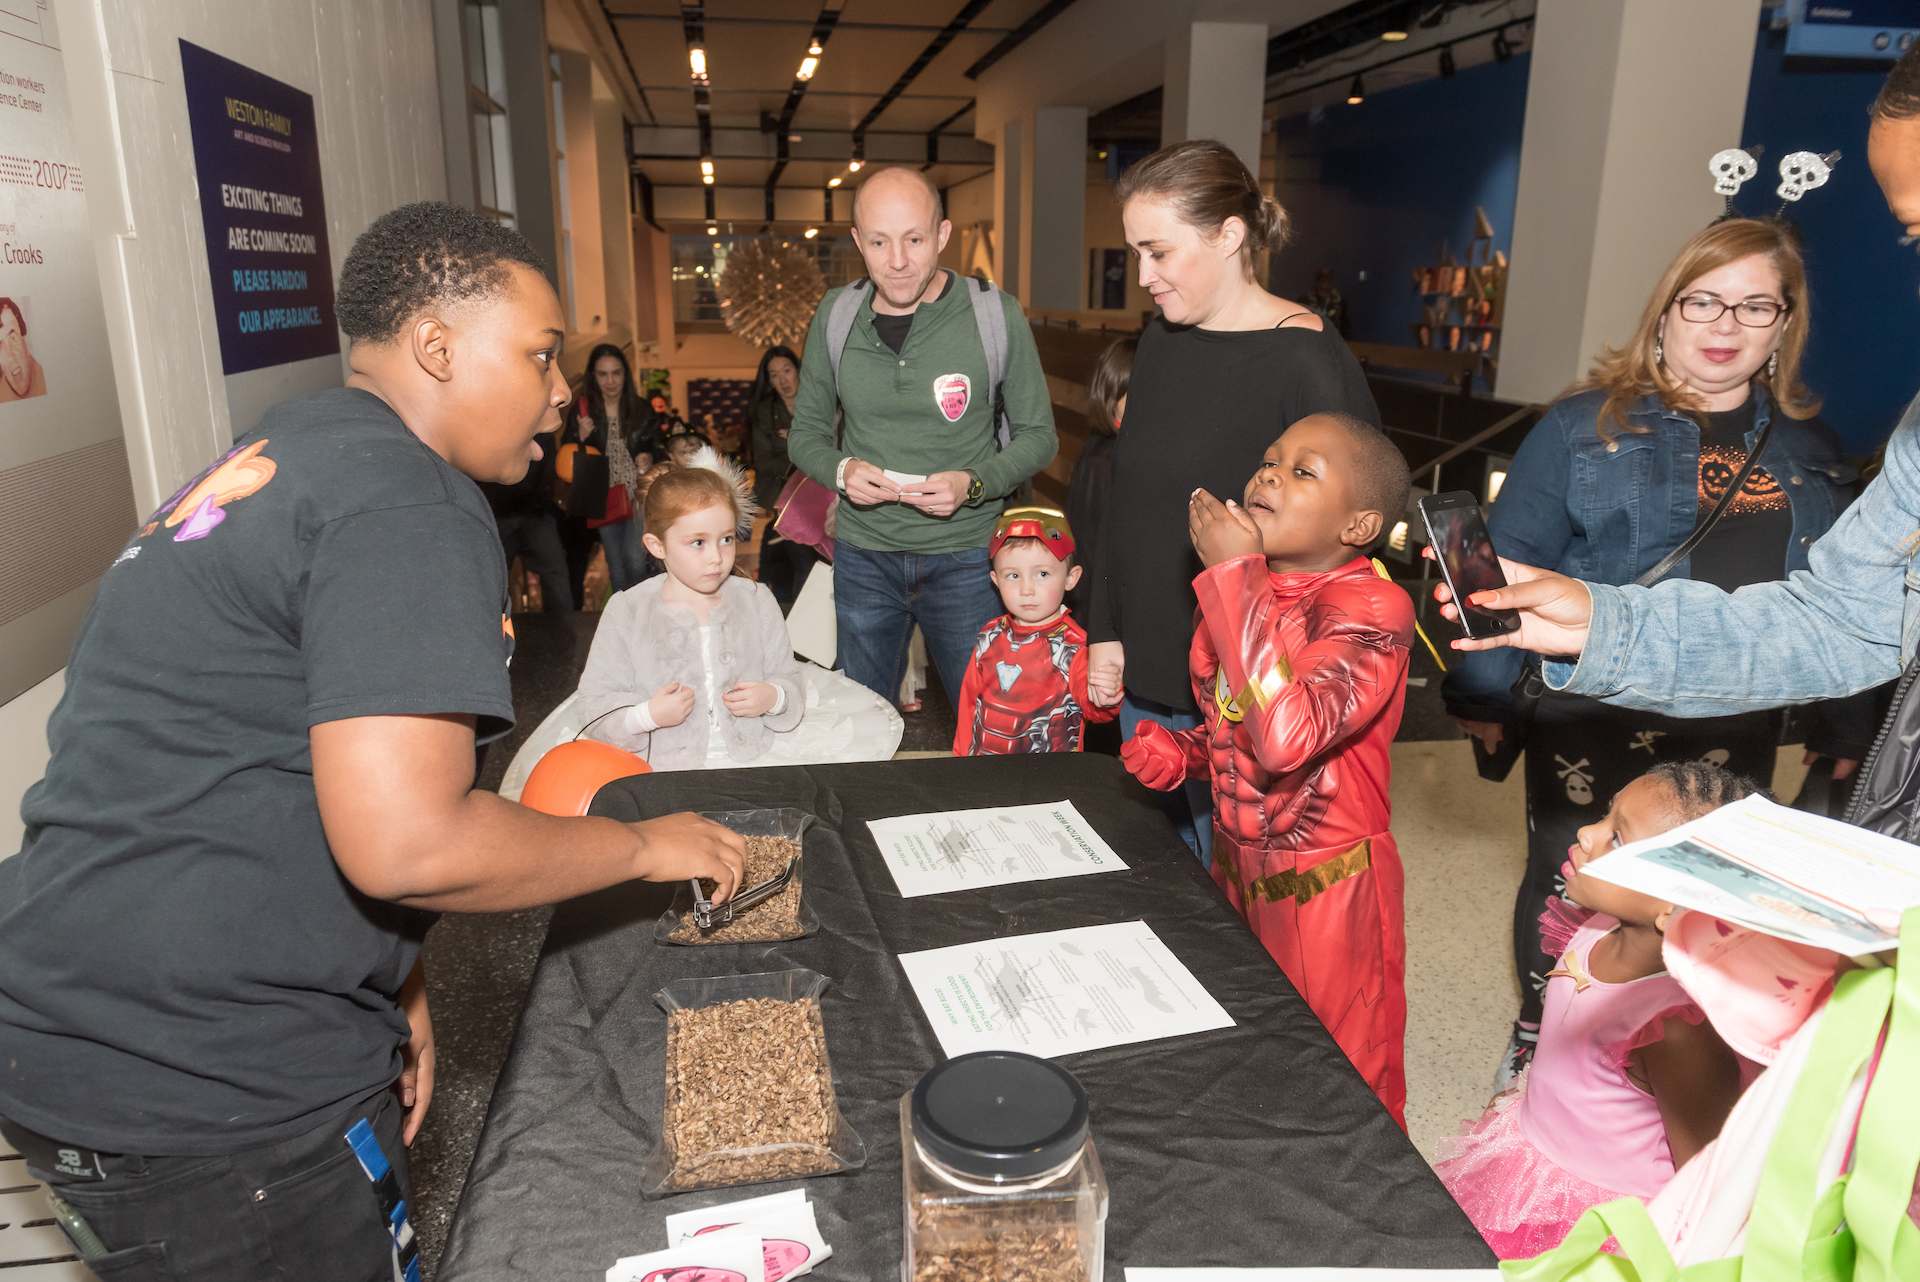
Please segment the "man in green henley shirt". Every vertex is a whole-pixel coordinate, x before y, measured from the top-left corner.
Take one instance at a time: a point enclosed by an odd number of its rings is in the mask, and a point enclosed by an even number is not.
[[[1002,395],[1011,425],[1010,444],[996,447],[996,414],[985,354],[967,291],[978,285],[936,265],[951,232],[932,181],[909,167],[877,169],[859,188],[853,210],[854,236],[874,285],[845,344],[836,392],[826,321],[840,290],[828,291],[811,324],[788,444],[790,459],[813,479],[844,494],[837,519],[834,575],[839,655],[847,675],[893,703],[899,696],[912,630],[917,622],[949,697],[956,697],[978,632],[1003,610],[991,579],[987,545],[1008,496],[1052,459],[1057,447],[1050,398],[1031,331],[1015,299],[1002,294],[1009,343]],[[836,442],[835,409],[842,415]]]

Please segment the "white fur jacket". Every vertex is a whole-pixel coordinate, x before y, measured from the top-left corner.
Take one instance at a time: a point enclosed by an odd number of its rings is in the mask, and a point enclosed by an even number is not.
[[[579,711],[587,736],[636,753],[657,769],[687,769],[703,767],[708,755],[709,728],[699,626],[690,612],[660,599],[669,576],[660,574],[610,598],[597,630],[579,687]],[[771,747],[773,733],[794,729],[803,717],[805,699],[785,622],[768,588],[737,575],[726,580],[709,618],[714,663],[714,689],[723,695],[738,681],[769,682],[785,693],[780,712],[740,719],[720,708],[720,726],[735,761],[755,760]],[[696,693],[695,707],[681,724],[645,733],[633,733],[628,715],[614,710],[645,703],[655,692],[674,681],[690,687]]]

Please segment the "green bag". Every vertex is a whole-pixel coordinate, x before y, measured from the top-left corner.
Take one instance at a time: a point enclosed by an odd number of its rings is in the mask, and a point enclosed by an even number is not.
[[[1560,1246],[1532,1259],[1502,1261],[1501,1272],[1516,1282],[1920,1282],[1920,1232],[1906,1214],[1920,1161],[1920,907],[1902,917],[1902,954],[1916,963],[1905,968],[1852,971],[1839,979],[1767,1157],[1751,1213],[1743,1256],[1678,1267],[1640,1200],[1624,1198],[1587,1210]],[[1849,1088],[1880,1044],[1884,1029],[1884,1048],[1860,1116],[1852,1167],[1822,1194],[1818,1189],[1820,1158],[1841,1118]],[[1623,1251],[1617,1256],[1601,1249],[1611,1235]]]

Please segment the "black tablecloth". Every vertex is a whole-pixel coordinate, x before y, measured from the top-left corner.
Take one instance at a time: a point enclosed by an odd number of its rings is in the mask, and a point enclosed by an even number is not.
[[[608,785],[593,812],[629,820],[681,810],[795,807],[819,816],[807,839],[804,892],[823,925],[815,936],[782,944],[687,947],[656,946],[650,935],[673,890],[632,882],[558,907],[469,1175],[440,1275],[448,1282],[517,1277],[598,1279],[617,1257],[665,1247],[665,1213],[792,1188],[792,1183],[690,1193],[651,1202],[640,1197],[642,1168],[657,1138],[662,1108],[665,1018],[651,995],[672,979],[808,967],[832,978],[822,1006],[839,1105],[868,1148],[866,1170],[803,1181],[834,1256],[817,1271],[822,1278],[896,1282],[903,1250],[897,1100],[942,1056],[895,954],[1004,936],[1143,918],[1237,1021],[1236,1028],[1067,1056],[1062,1061],[1089,1091],[1092,1129],[1111,1188],[1106,1277],[1129,1265],[1492,1267],[1493,1258],[1462,1213],[1146,795],[1112,758],[1067,754],[657,774]],[[903,900],[864,823],[873,817],[1070,798],[1130,870]]]

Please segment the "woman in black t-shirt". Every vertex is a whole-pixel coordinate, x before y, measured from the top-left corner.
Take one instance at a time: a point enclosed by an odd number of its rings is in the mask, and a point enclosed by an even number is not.
[[[1313,311],[1267,292],[1256,280],[1254,261],[1259,250],[1278,250],[1288,237],[1288,218],[1229,147],[1197,139],[1165,148],[1127,170],[1116,186],[1129,246],[1140,258],[1140,279],[1162,311],[1141,335],[1129,386],[1126,427],[1114,446],[1111,502],[1095,545],[1087,629],[1096,684],[1110,691],[1125,683],[1120,719],[1125,739],[1144,718],[1178,729],[1198,724],[1187,666],[1197,599],[1191,583],[1201,569],[1188,534],[1188,503],[1193,490],[1239,495],[1269,445],[1297,420],[1321,411],[1340,411],[1378,425],[1379,413],[1356,359]],[[1203,862],[1211,860],[1211,795],[1205,780],[1186,785],[1189,814],[1172,816]]]

